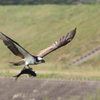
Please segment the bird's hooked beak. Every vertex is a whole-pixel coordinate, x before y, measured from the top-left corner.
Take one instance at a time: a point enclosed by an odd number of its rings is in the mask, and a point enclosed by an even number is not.
[[[43,58],[39,57],[37,57],[38,61],[38,62],[43,63],[45,63],[45,60]]]
[[[42,63],[45,63],[45,60],[43,58]]]

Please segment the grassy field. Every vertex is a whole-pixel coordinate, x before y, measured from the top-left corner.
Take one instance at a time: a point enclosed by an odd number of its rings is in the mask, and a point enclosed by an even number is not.
[[[99,56],[89,60],[85,62],[78,66],[68,66],[68,63],[72,60],[76,58],[84,53],[93,49],[99,46],[100,46],[100,16],[99,18],[100,13],[99,8],[100,10],[100,5],[69,5],[71,6],[63,5],[40,5],[36,6],[0,6],[0,31],[4,33],[10,37],[15,40],[28,50],[28,51],[34,55],[35,55],[41,50],[47,47],[64,35],[72,30],[76,27],[77,27],[77,33],[73,41],[65,47],[62,48],[56,51],[45,57],[46,63],[44,64],[33,66],[34,70],[41,71],[48,71],[48,70],[53,72],[58,71],[58,73],[62,71],[65,72],[80,72],[80,76],[78,73],[78,77],[83,76],[89,74],[88,76],[93,77],[97,77],[97,79],[100,75],[95,73],[99,73],[100,68],[99,66],[100,58]],[[9,72],[9,69],[20,69],[24,66],[18,67],[14,67],[8,64],[9,61],[14,61],[19,60],[19,58],[14,56],[3,44],[1,40],[0,45],[0,69],[5,69]],[[66,77],[70,77],[70,73],[69,76],[67,75]],[[82,72],[84,75],[81,74]]]

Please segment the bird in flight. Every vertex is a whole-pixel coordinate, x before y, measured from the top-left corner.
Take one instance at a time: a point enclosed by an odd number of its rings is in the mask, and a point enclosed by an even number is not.
[[[36,56],[31,54],[20,45],[15,41],[10,38],[1,32],[0,33],[0,39],[4,41],[2,42],[7,46],[10,51],[11,49],[11,52],[17,56],[21,57],[22,59],[21,61],[15,62],[9,62],[12,64],[16,66],[24,65],[24,68],[22,69],[26,68],[27,65],[29,69],[31,67],[28,65],[34,65],[42,63],[43,63],[46,61],[42,58],[44,57],[50,53],[67,44],[73,39],[76,33],[76,28],[61,38],[57,41],[55,42],[51,45],[45,49],[44,49],[37,54]]]

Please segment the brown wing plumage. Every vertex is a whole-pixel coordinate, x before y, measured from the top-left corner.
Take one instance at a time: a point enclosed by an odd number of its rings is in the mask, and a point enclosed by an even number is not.
[[[22,57],[20,58],[25,58],[25,55],[26,57],[29,53],[22,47],[16,42],[2,33],[0,31],[0,39],[3,40],[4,43],[12,52],[14,54],[17,56]]]
[[[55,50],[69,43],[74,37],[76,33],[76,28],[69,33],[61,38],[50,46],[43,50],[39,52],[39,54],[37,56],[43,57]]]

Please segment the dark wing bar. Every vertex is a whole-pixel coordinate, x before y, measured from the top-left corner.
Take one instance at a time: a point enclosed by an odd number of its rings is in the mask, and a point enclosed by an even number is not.
[[[12,51],[13,55],[14,53],[15,55],[20,57],[23,58],[28,54],[29,54],[27,51],[16,42],[7,36],[5,35],[1,32],[0,33],[0,39],[3,40],[4,44],[8,47],[8,49]]]

